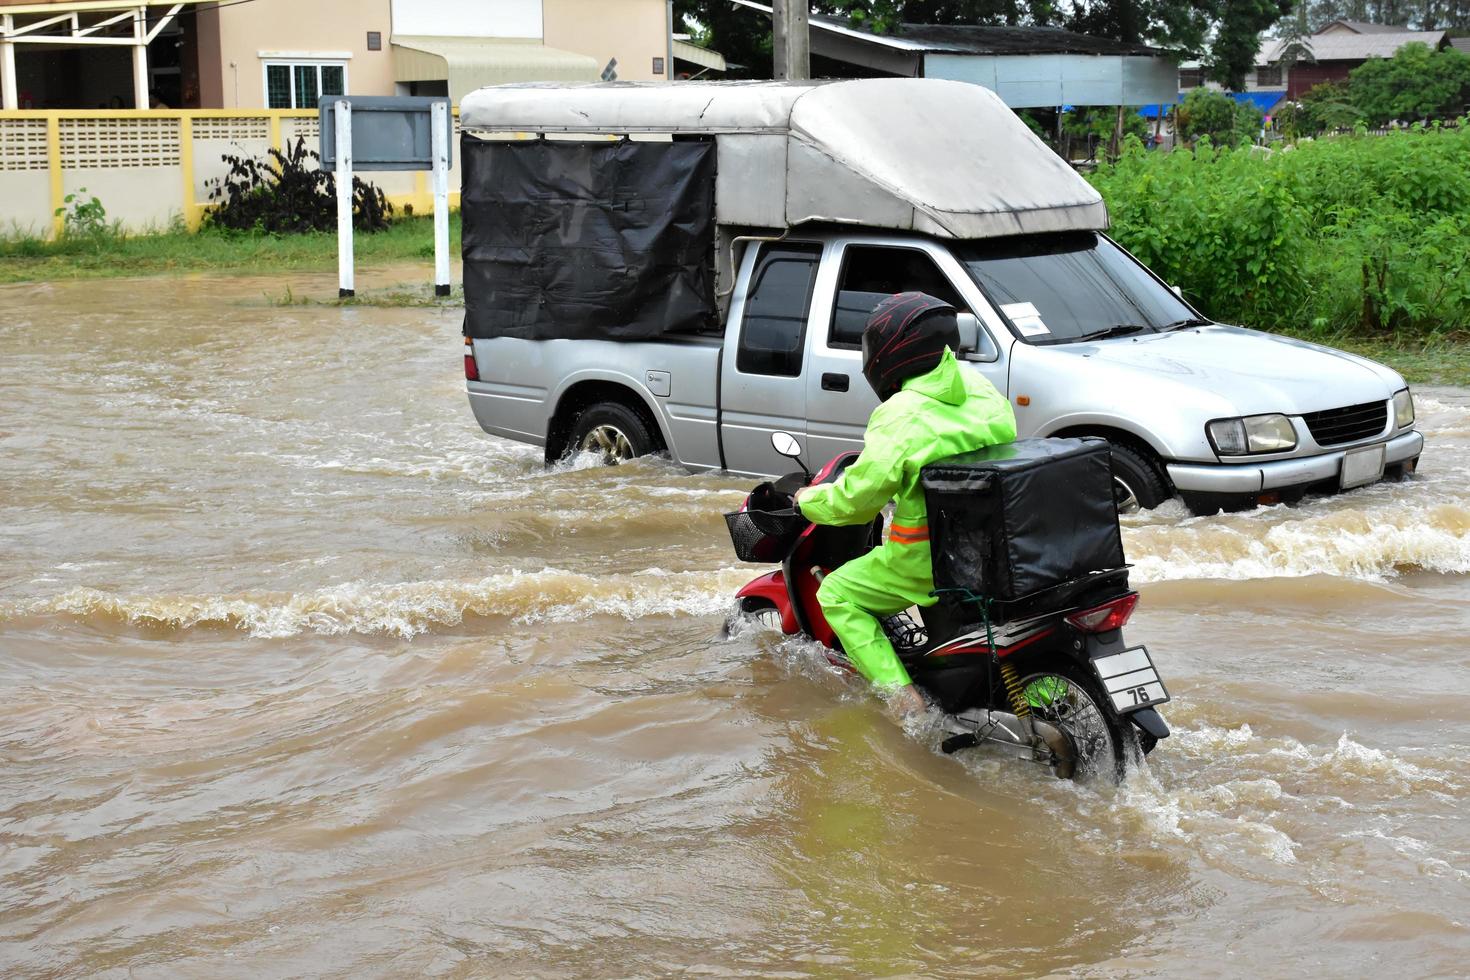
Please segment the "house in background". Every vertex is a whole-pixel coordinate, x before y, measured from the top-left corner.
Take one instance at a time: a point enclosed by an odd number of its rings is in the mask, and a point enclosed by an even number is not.
[[[1290,40],[1282,38],[1263,38],[1252,70],[1246,75],[1242,89],[1231,94],[1237,101],[1254,103],[1268,117],[1282,100],[1296,100],[1317,84],[1346,80],[1351,70],[1373,57],[1391,58],[1405,44],[1422,43],[1433,49],[1446,46],[1448,42],[1443,31],[1416,32],[1393,26],[1354,21],[1339,20],[1302,39],[1304,49],[1288,60]],[[1221,88],[1218,84],[1206,79],[1204,66],[1199,62],[1185,62],[1180,67],[1180,100],[1189,89],[1200,87]]]
[[[674,66],[667,0],[252,0],[245,4],[209,0],[0,0],[0,106],[13,109],[178,108],[314,108],[320,95],[449,94],[455,102],[477,86],[509,81],[594,81],[605,76],[628,80],[668,78]]]
[[[1283,66],[1283,57],[1290,42],[1285,39],[1264,39],[1257,57],[1254,75],[1258,79],[1266,75],[1279,86],[1283,79],[1287,97],[1295,101],[1317,84],[1346,81],[1350,72],[1371,58],[1392,58],[1399,49],[1410,43],[1422,43],[1432,49],[1447,47],[1449,42],[1444,31],[1409,31],[1399,27],[1339,19],[1302,40],[1306,50],[1289,67]]]

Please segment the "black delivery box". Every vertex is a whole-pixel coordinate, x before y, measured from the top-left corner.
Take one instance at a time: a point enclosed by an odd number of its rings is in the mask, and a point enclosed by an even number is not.
[[[1013,603],[1043,590],[1125,566],[1113,487],[1109,444],[1101,438],[1062,439],[1028,438],[946,458],[925,466],[920,473],[929,515],[935,589],[966,589],[1002,603]]]

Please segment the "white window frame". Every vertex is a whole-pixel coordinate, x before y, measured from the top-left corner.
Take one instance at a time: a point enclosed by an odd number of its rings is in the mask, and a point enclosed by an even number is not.
[[[290,91],[292,106],[275,108],[316,109],[316,105],[306,106],[295,105],[296,95],[294,80],[296,67],[307,66],[316,68],[317,90],[321,94],[321,68],[326,67],[341,67],[343,74],[343,95],[350,93],[350,72],[348,60],[342,57],[281,57],[261,54],[262,101],[266,108],[270,108],[269,75],[269,68],[276,66],[287,67],[290,71]]]

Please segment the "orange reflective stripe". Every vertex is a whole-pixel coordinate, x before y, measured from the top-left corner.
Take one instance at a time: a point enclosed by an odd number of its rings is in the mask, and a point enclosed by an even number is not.
[[[927,526],[910,527],[892,523],[890,527],[890,540],[905,544],[929,541],[929,530]]]

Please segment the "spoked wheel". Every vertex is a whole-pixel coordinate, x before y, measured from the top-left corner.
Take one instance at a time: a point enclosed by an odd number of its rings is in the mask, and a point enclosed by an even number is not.
[[[584,452],[591,452],[601,455],[605,463],[611,464],[626,461],[634,458],[631,442],[623,431],[611,425],[600,425],[590,430],[583,438],[578,448]]]
[[[727,618],[724,629],[724,634],[727,638],[733,631],[738,620],[753,625],[756,630],[763,631],[783,632],[782,617],[780,611],[768,601],[752,599],[744,599],[737,602]]]
[[[656,445],[647,423],[634,411],[621,403],[603,402],[588,407],[578,418],[573,428],[569,444],[573,451],[597,454],[606,466],[625,462],[654,451]]]
[[[1116,779],[1124,777],[1125,736],[1120,727],[1103,710],[1102,692],[1090,681],[1079,677],[1081,671],[1063,670],[1034,673],[1022,678],[1022,691],[1033,715],[1058,729],[1072,744],[1077,759],[1072,778],[1083,781],[1101,775]]]

